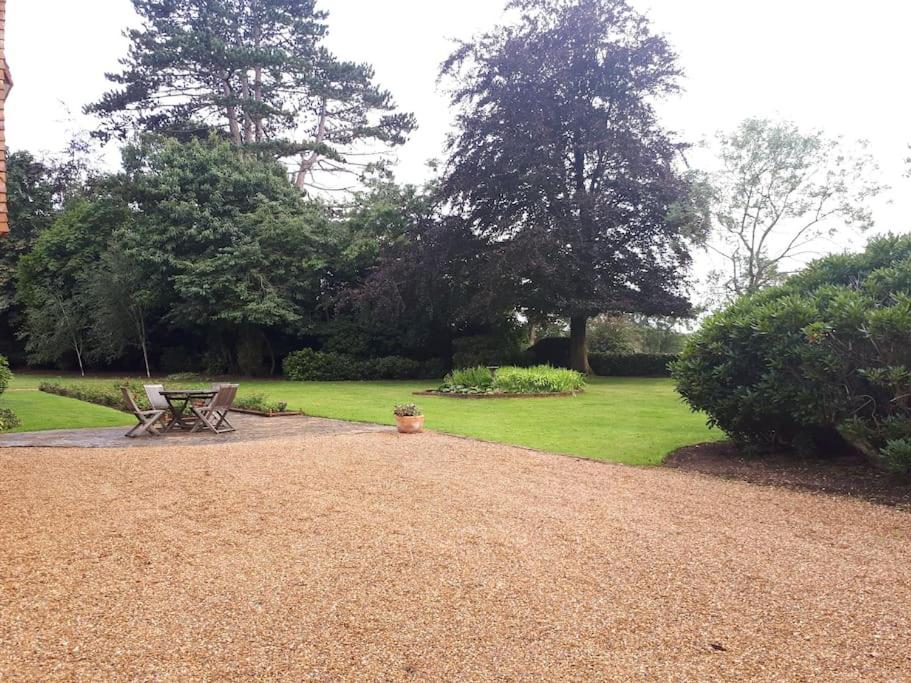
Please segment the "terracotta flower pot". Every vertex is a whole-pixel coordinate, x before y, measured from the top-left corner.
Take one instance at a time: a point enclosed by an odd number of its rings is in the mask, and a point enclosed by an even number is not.
[[[401,433],[405,434],[422,433],[424,426],[424,416],[398,416],[397,414],[396,418],[398,430]]]

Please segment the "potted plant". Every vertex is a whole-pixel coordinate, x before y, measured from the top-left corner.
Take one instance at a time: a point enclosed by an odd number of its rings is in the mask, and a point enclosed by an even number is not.
[[[419,407],[412,403],[395,405],[394,412],[399,432],[405,434],[419,433],[423,431],[424,423],[424,417]]]

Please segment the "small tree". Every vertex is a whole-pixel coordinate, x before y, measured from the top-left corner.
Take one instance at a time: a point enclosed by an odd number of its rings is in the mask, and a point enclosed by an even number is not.
[[[128,230],[117,235],[108,248],[102,255],[97,269],[87,275],[86,301],[91,310],[92,318],[91,334],[93,353],[107,360],[119,358],[127,348],[134,347],[141,350],[146,377],[151,377],[149,357],[149,340],[154,311],[161,305],[161,294],[152,284],[156,280],[146,270],[129,243],[133,236]]]
[[[74,352],[80,371],[84,375],[92,317],[88,295],[88,274],[97,272],[99,260],[113,231],[128,221],[128,208],[110,197],[100,196],[95,198],[73,200],[49,228],[38,237],[31,252],[20,259],[17,278],[17,299],[25,311],[20,335],[26,339],[26,350],[32,362],[57,362],[69,352]]]
[[[804,256],[814,253],[823,240],[845,227],[863,231],[874,225],[869,202],[885,188],[870,179],[877,167],[867,153],[851,154],[839,140],[826,137],[821,131],[804,132],[791,123],[748,118],[733,133],[718,135],[718,145],[722,169],[714,175],[716,239],[709,246],[726,262],[725,270],[712,276],[720,282],[725,298],[732,298],[778,282]]]

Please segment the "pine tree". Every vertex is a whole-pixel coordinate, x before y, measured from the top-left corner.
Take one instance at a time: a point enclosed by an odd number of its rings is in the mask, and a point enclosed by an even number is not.
[[[322,43],[327,33],[326,13],[317,9],[314,0],[132,0],[142,23],[141,27],[127,31],[130,47],[121,71],[107,76],[117,86],[85,109],[104,120],[99,136],[125,138],[135,131],[154,131],[178,137],[206,137],[214,127],[237,145],[269,152],[280,158],[296,157],[295,182],[303,190],[318,172],[354,172],[356,166],[347,155],[369,148],[402,144],[415,126],[413,115],[398,112],[390,93],[375,84],[372,66],[337,59]]]

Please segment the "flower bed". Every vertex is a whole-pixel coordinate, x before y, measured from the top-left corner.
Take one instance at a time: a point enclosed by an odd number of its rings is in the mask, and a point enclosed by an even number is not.
[[[446,376],[442,385],[436,389],[417,393],[426,395],[481,399],[486,398],[515,398],[572,396],[584,389],[585,379],[580,372],[547,366],[538,366],[527,368],[509,366],[500,368],[495,371],[482,366],[457,370]]]

